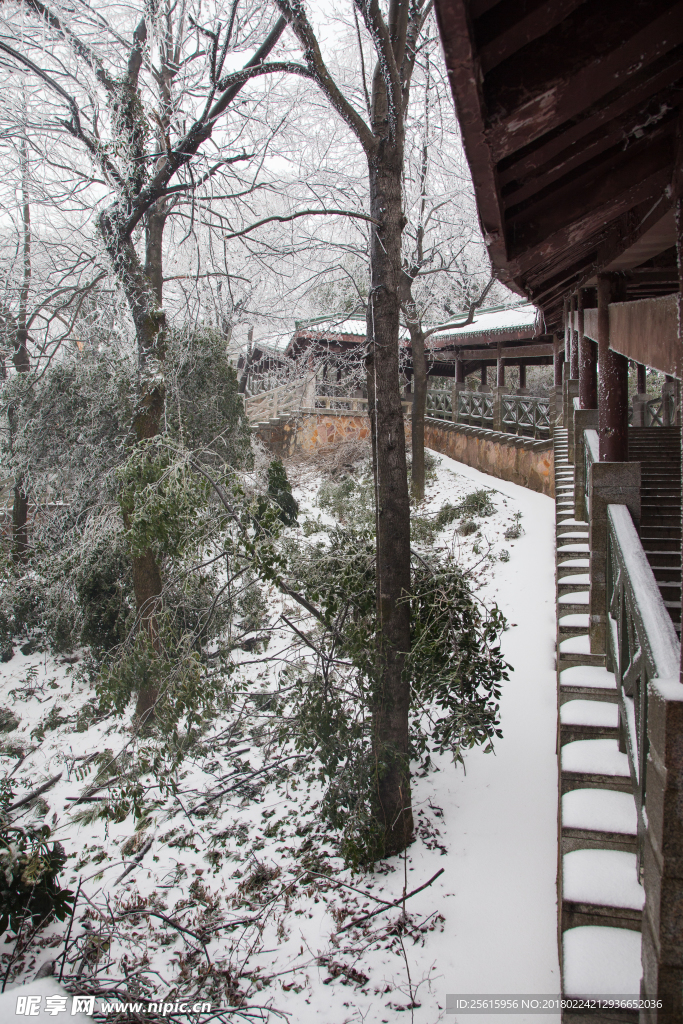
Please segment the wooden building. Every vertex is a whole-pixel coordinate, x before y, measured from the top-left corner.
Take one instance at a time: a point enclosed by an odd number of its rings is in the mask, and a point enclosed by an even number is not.
[[[617,749],[628,756],[630,779],[620,779],[621,792],[634,792],[637,814],[637,836],[560,826],[562,862],[578,850],[617,851],[630,858],[645,895],[642,909],[567,895],[560,875],[560,951],[566,993],[580,996],[580,977],[570,959],[584,930],[593,928],[608,976],[613,933],[642,935],[640,994],[655,1003],[640,1010],[641,1020],[683,1021],[683,686],[680,681],[681,509],[680,438],[681,268],[683,264],[683,3],[667,0],[435,0],[452,92],[473,179],[482,230],[497,278],[539,307],[555,346],[555,383],[562,400],[561,424],[555,434],[556,479],[565,499],[558,499],[558,695],[564,709],[577,697],[618,706]],[[581,788],[612,792],[617,782],[587,769],[580,778],[566,769],[566,743],[600,734],[596,723],[573,724],[565,715],[559,729],[561,793]],[[601,692],[565,684],[571,659],[561,651],[572,631],[586,633],[586,652],[576,665],[602,666],[615,680]],[[644,384],[648,365],[668,376],[658,411],[649,407]],[[638,399],[630,408],[626,383],[629,359],[638,365]],[[572,610],[585,626],[562,627],[562,616]],[[634,1011],[625,1011],[594,1019],[634,1020]],[[582,565],[587,583],[578,583]]]
[[[484,383],[488,367],[496,367],[496,384],[504,387],[506,367],[514,366],[520,369],[520,388],[525,388],[525,371],[527,366],[552,364],[557,347],[553,337],[545,331],[538,309],[527,301],[516,305],[487,307],[476,311],[471,320],[466,313],[456,317],[446,326],[432,325],[425,328],[428,335],[426,346],[429,376],[450,378],[460,383],[475,372],[481,372]],[[308,355],[316,359],[329,362],[331,371],[336,365],[342,366],[359,351],[366,338],[366,318],[364,314],[344,318],[321,318],[296,325],[296,329],[286,349],[286,356],[297,361]],[[400,339],[402,354],[401,363],[409,380],[412,373],[412,354],[408,331],[403,329]]]

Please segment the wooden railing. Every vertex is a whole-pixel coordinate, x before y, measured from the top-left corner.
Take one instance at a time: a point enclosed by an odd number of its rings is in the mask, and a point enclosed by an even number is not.
[[[456,416],[452,416],[456,393],[454,389],[431,389],[427,392],[426,413],[432,418],[448,420],[467,425],[495,429],[501,432],[541,439],[550,437],[549,399],[528,396],[506,395],[497,396],[489,393],[462,391],[457,393]]]
[[[248,419],[252,422],[264,422],[282,415],[297,413],[304,408],[313,404],[315,397],[315,379],[311,377],[301,380],[297,383],[288,383],[246,398],[245,403],[245,409]]]
[[[538,438],[538,439],[550,437],[549,399],[527,396],[503,395],[501,399],[502,411],[501,423],[503,432]]]
[[[426,403],[426,414],[432,418],[441,419],[452,421],[453,417],[453,389],[434,389],[430,388],[427,392]]]
[[[608,624],[606,668],[614,672],[618,685],[620,716],[620,745],[628,755],[638,815],[639,861],[642,874],[642,852],[647,819],[643,812],[646,803],[648,748],[648,698],[651,679],[679,682],[680,644],[629,511],[625,505],[609,504],[608,510],[607,599]]]
[[[344,395],[341,389],[337,393],[331,385],[316,383],[314,376],[310,376],[295,383],[285,384],[245,399],[245,409],[251,423],[262,423],[283,416],[296,416],[326,410],[339,413],[354,413],[364,416],[368,416],[368,398]],[[404,414],[408,414],[412,406],[411,401],[402,402]]]
[[[458,395],[457,422],[469,425],[493,428],[493,395],[485,393],[462,391]]]
[[[584,440],[585,502],[586,514],[590,517],[590,468],[594,463],[599,462],[599,436],[596,430],[584,430]]]

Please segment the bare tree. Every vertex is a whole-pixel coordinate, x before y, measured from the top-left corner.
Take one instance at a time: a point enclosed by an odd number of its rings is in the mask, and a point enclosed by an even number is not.
[[[431,0],[390,0],[386,19],[377,0],[355,0],[355,6],[374,47],[374,68],[370,88],[361,69],[366,108],[363,114],[348,99],[328,69],[317,38],[301,0],[275,0],[300,44],[304,62],[299,72],[313,79],[362,146],[367,162],[372,225],[370,233],[370,289],[367,314],[367,380],[372,432],[377,514],[377,599],[379,624],[373,726],[377,770],[376,787],[377,811],[387,856],[401,851],[412,838],[413,824],[410,789],[408,719],[410,684],[405,671],[405,657],[410,648],[410,616],[407,598],[410,591],[410,511],[405,458],[405,438],[399,382],[399,341],[401,246],[403,228],[402,177],[404,168],[405,122],[416,55],[425,21],[431,9]],[[364,65],[362,42],[358,52]]]
[[[104,14],[85,8],[75,26],[73,9],[46,5],[40,0],[27,0],[23,7],[37,20],[38,32],[15,32],[22,49],[0,42],[0,49],[68,110],[67,117],[58,118],[60,126],[83,147],[99,173],[104,200],[98,219],[99,232],[119,284],[123,290],[135,327],[139,361],[139,387],[133,422],[134,437],[139,443],[156,436],[162,423],[165,397],[164,366],[166,318],[163,303],[163,237],[166,221],[181,197],[193,194],[199,184],[211,179],[221,168],[251,156],[243,151],[223,155],[211,164],[196,155],[213,134],[221,118],[250,79],[268,72],[287,70],[286,65],[265,63],[286,25],[282,17],[270,28],[254,10],[240,18],[234,2],[222,24],[219,10],[214,11],[213,27],[198,29],[185,7],[171,2],[149,8],[128,35],[106,21]],[[154,646],[158,645],[156,610],[162,590],[161,569],[151,548],[132,558],[138,618]],[[224,72],[228,52],[252,47],[259,37],[263,40],[239,71]],[[153,714],[155,692],[141,691],[136,714],[141,720]],[[185,72],[201,58],[207,70],[189,81]],[[92,35],[106,38],[104,52],[89,40]],[[144,256],[139,255],[139,232],[144,234]],[[65,78],[59,70],[66,60],[71,65]],[[79,86],[77,95],[62,84]],[[188,118],[188,108],[201,112]],[[148,82],[140,80],[144,69]]]

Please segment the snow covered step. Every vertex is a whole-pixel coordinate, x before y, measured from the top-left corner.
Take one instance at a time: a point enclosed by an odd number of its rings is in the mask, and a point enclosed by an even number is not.
[[[639,930],[641,925],[644,891],[637,878],[637,859],[635,854],[621,851],[596,849],[581,849],[565,854],[562,859],[562,882],[563,888],[562,929],[594,924]]]
[[[561,745],[582,739],[618,739],[619,711],[616,703],[591,700],[575,699],[562,704],[560,710],[560,741]]]
[[[583,543],[587,544],[589,536],[588,532],[583,533],[573,528],[557,534],[556,545],[558,548],[567,546],[568,544]]]
[[[587,612],[583,611],[580,613],[570,613],[563,611],[561,605],[559,609],[560,615],[559,621],[562,626],[569,627],[588,629],[589,625],[589,616]]]
[[[557,585],[558,593],[568,593],[570,589],[579,590],[584,590],[588,591],[590,588],[590,578],[588,573],[575,572],[566,573],[562,583]]]
[[[561,780],[562,794],[581,788],[602,788],[627,793],[633,793],[627,754],[619,752],[617,739],[611,738],[577,740],[566,744],[561,749]]]
[[[637,812],[632,794],[598,789],[576,789],[563,795],[561,805],[561,837],[563,854],[580,849],[606,849],[637,853]]]
[[[560,706],[569,701],[580,699],[594,701],[607,701],[615,704],[619,701],[615,675],[602,667],[588,664],[575,664],[561,669],[559,681],[560,686],[559,695]]]
[[[578,725],[617,728],[619,717],[618,706],[614,703],[607,703],[589,700],[575,699],[563,704],[560,710],[560,722],[564,725]]]
[[[581,599],[583,595],[579,594],[571,594],[566,596],[566,600],[557,603],[557,616],[560,617],[572,615],[586,615],[589,604],[588,600],[582,601]]]
[[[603,668],[596,668],[589,665],[572,667],[562,670],[559,684],[563,687],[575,687],[613,690],[615,699],[617,695],[616,690],[617,686],[614,674]]]
[[[559,647],[560,656],[567,654],[582,655],[590,655],[590,643],[588,635],[588,624],[586,623],[585,627],[581,629],[578,635],[575,634],[560,642]]]
[[[557,572],[559,578],[563,575],[576,574],[580,569],[588,570],[590,565],[589,559],[586,553],[571,553],[568,555],[558,552]]]
[[[569,604],[589,605],[590,595],[589,587],[585,587],[581,590],[572,594],[566,591],[558,596],[558,611],[561,615],[562,606]]]
[[[577,638],[583,636],[588,636],[589,626],[588,615],[584,614],[574,614],[570,615],[565,615],[558,621],[557,634],[561,645],[567,638]]]
[[[563,650],[558,652],[558,659],[557,663],[559,671],[561,672],[570,667],[577,666],[585,666],[604,667],[605,660],[605,656],[600,654],[580,653]]]
[[[642,974],[641,955],[641,939],[639,933],[620,928],[585,926],[565,931],[563,935],[563,994],[572,996],[620,994],[638,996]]]

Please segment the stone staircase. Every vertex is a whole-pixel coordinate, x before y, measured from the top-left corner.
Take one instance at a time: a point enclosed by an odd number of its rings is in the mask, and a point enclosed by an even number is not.
[[[681,436],[679,427],[631,428],[629,432],[629,460],[641,462],[641,515],[640,532],[641,541],[666,606],[679,636],[681,631]]]
[[[574,518],[574,468],[568,461],[567,430],[555,428],[555,452],[557,603],[557,658],[559,715],[558,742],[560,778],[560,867],[558,880],[564,995],[638,994],[641,985],[640,934],[644,894],[638,878],[636,858],[636,810],[627,755],[620,749],[618,697],[615,676],[605,669],[605,655],[591,653],[589,639],[589,525]],[[611,1021],[635,1021],[638,1013],[623,1011],[608,1016]],[[574,1019],[565,1011],[564,1021]]]

